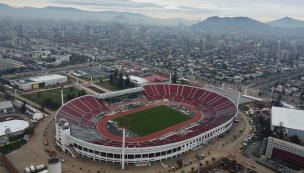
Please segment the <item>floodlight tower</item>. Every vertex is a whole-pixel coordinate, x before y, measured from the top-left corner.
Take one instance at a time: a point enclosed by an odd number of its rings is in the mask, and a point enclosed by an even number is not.
[[[119,127],[123,129],[123,137],[122,152],[122,164],[121,169],[124,170],[125,168],[125,129],[128,129],[130,125],[130,119],[125,117],[120,117],[120,120]]]
[[[64,105],[63,93],[64,83],[64,81],[61,85],[61,95],[62,105]]]
[[[204,140],[204,135],[202,138],[202,141],[199,142],[201,142],[200,147],[199,160],[198,173],[200,173],[200,167],[201,165],[200,166],[201,160],[202,155],[201,157],[202,154],[202,150],[204,143],[205,145]]]

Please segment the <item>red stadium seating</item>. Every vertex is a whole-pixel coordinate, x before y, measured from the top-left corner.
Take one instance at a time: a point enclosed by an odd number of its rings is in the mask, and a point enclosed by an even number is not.
[[[142,92],[141,97],[136,100],[141,104],[150,101],[166,99],[170,100],[172,102],[185,103],[194,107],[201,105],[205,107],[202,111],[205,116],[205,120],[190,128],[193,132],[183,136],[175,134],[169,137],[162,139],[157,139],[152,142],[126,143],[126,147],[146,147],[163,145],[184,140],[196,136],[222,124],[233,118],[237,110],[234,103],[230,100],[216,93],[200,88],[189,86],[180,85],[172,84],[174,85],[164,84],[153,84],[142,86],[146,90]],[[95,122],[89,120],[99,113],[106,111],[120,109],[120,105],[128,104],[129,101],[113,104],[97,99],[92,96],[85,96],[80,98],[79,98],[72,101],[63,106],[58,112],[56,118],[64,118],[73,124],[79,125],[84,127],[91,128],[95,128]],[[92,142],[92,143],[109,146],[121,146],[121,142],[108,140],[97,142]],[[134,102],[134,100],[130,101],[130,102]]]

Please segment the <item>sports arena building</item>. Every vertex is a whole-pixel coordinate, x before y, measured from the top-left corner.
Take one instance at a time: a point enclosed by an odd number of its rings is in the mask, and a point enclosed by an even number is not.
[[[83,96],[70,101],[61,107],[56,114],[56,142],[65,152],[69,152],[72,156],[76,157],[81,156],[90,158],[96,161],[103,161],[113,163],[122,163],[122,137],[114,135],[107,130],[111,123],[110,119],[141,110],[162,105],[173,105],[185,108],[194,112],[193,119],[153,134],[148,136],[131,138],[127,136],[125,146],[125,163],[134,164],[150,163],[179,156],[190,150],[194,150],[199,148],[200,144],[206,144],[224,133],[231,128],[233,120],[237,113],[236,105],[229,99],[224,96],[206,89],[191,86],[170,84],[153,84],[111,93],[106,93],[94,96]],[[125,109],[124,105],[133,105]]]

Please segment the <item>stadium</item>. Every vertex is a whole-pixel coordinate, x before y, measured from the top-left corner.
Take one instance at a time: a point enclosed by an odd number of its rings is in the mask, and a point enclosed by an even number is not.
[[[66,103],[57,111],[55,119],[56,123],[56,142],[64,152],[68,152],[74,157],[82,156],[97,161],[102,161],[112,163],[122,163],[123,143],[122,130],[119,126],[119,121],[120,117],[126,117],[130,119],[130,127],[126,130],[124,163],[138,165],[151,163],[176,157],[189,151],[198,149],[201,144],[205,144],[220,136],[228,130],[229,130],[237,113],[236,105],[229,98],[209,90],[188,85],[166,84],[149,84],[141,87],[134,88],[91,96],[91,95],[79,97]]]

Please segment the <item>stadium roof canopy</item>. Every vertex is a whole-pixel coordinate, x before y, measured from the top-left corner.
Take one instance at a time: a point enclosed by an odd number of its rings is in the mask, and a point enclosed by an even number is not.
[[[0,123],[0,136],[2,136],[8,134],[14,133],[25,129],[29,126],[29,123],[27,121],[21,120],[8,120],[10,121],[5,121]]]
[[[141,87],[137,87],[135,88],[128,89],[124,90],[116,91],[113,92],[100,94],[95,96],[96,98],[100,99],[104,99],[118,97],[126,95],[135,93],[143,91],[145,91],[145,89]]]
[[[271,120],[271,124],[272,126],[276,126],[280,124],[280,122],[283,122],[284,127],[290,129],[295,129],[304,131],[304,125],[303,127],[304,121],[304,111],[286,108],[278,107],[272,107]]]

